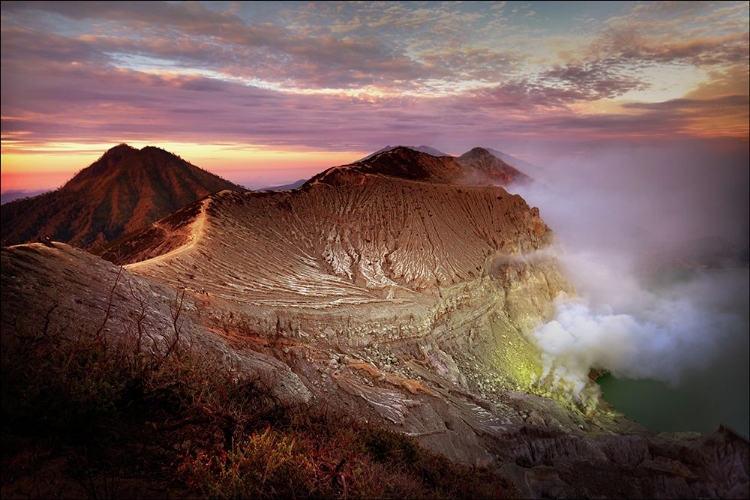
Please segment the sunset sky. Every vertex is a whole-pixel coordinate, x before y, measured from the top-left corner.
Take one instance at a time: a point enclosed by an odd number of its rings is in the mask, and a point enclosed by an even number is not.
[[[475,146],[490,147],[540,165],[618,145],[705,143],[707,147],[748,149],[748,1],[734,2],[27,2],[2,2],[2,190],[57,188],[116,144],[157,145],[228,179],[251,187],[292,182],[331,166],[351,162],[387,145],[427,145],[456,156]]]

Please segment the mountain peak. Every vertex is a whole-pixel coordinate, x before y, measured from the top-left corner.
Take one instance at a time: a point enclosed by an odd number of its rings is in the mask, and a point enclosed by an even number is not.
[[[316,182],[332,183],[349,182],[345,179],[360,182],[358,175],[365,174],[399,178],[414,181],[448,184],[483,185],[499,185],[506,186],[515,182],[529,182],[531,178],[500,159],[485,148],[476,147],[459,157],[445,155],[434,149],[424,146],[417,148],[405,146],[389,146],[351,164],[333,167],[313,177],[308,183],[312,184]]]
[[[164,149],[156,146],[155,146],[148,145],[143,147],[140,151],[140,152],[145,153],[153,153],[166,154],[177,158],[181,158],[179,156]]]
[[[494,156],[490,151],[482,147],[474,147],[469,151],[460,156],[465,157],[469,157],[471,156],[476,157],[480,157],[484,156],[487,157]]]
[[[412,156],[416,156],[421,154],[425,154],[413,148],[407,146],[403,146],[399,145],[380,152],[371,157],[371,159],[381,155],[385,155]]]
[[[138,229],[212,193],[225,189],[241,191],[245,189],[195,166],[168,151],[152,146],[137,149],[123,143],[106,151],[98,160],[82,170],[57,191],[4,205],[2,215],[2,236],[14,242],[27,242],[43,236],[87,249],[98,247],[128,232]]]
[[[421,151],[416,148],[405,146],[390,147],[386,148],[352,164],[349,168],[370,174],[376,174],[413,180],[446,183],[450,183],[460,178],[462,174],[461,167],[456,163],[454,158],[448,155],[436,156],[429,152]]]
[[[106,151],[99,159],[98,162],[104,159],[117,161],[121,158],[133,152],[137,151],[139,150],[125,143],[121,143]]]
[[[367,156],[354,163],[357,163],[368,160],[382,153],[383,153],[399,149],[407,149],[413,151],[427,154],[436,157],[449,156],[436,149],[429,146],[423,145],[417,147],[400,145],[395,146],[387,145],[386,147],[382,148]]]
[[[476,177],[480,180],[483,180],[504,185],[510,184],[516,182],[526,183],[533,179],[497,156],[487,149],[480,147],[476,147],[456,158],[459,163],[472,172],[470,177]]]

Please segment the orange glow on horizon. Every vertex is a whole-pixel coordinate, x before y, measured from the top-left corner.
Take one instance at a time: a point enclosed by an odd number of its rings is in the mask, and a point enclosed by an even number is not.
[[[302,178],[307,178],[329,167],[351,163],[371,153],[373,151],[328,151],[293,149],[286,150],[264,146],[226,144],[218,145],[205,145],[181,143],[161,143],[127,142],[133,147],[140,149],[149,145],[158,147],[176,155],[198,167],[202,168],[233,182],[244,183],[255,181],[269,186],[297,181]],[[14,190],[51,190],[61,187],[79,171],[89,166],[116,144],[49,144],[31,148],[5,143],[3,147],[0,174],[0,185],[3,192]]]

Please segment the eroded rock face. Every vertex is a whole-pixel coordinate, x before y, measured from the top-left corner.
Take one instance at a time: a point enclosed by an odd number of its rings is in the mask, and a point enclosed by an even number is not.
[[[553,314],[552,300],[559,292],[573,292],[555,264],[553,235],[533,208],[500,187],[451,185],[431,156],[419,176],[399,175],[399,168],[387,170],[336,167],[293,192],[218,193],[127,239],[117,253],[128,261],[115,288],[119,306],[110,316],[112,332],[133,329],[132,309],[148,303],[150,327],[169,334],[175,297],[185,289],[185,335],[234,371],[276,375],[278,396],[293,404],[315,398],[372,423],[379,423],[417,437],[421,443],[457,461],[500,468],[530,497],[640,497],[747,497],[748,481],[748,442],[726,430],[710,436],[656,434],[626,420],[602,403],[585,408],[561,397],[559,402],[536,395],[547,390],[535,382],[541,372],[540,354],[526,335]],[[54,318],[86,317],[92,329],[100,324],[119,268],[105,261],[57,243],[54,248],[35,245],[3,249],[3,332],[20,333],[47,315],[52,300],[58,302]],[[181,247],[169,239],[178,233]]]
[[[652,436],[638,435],[577,435],[544,430],[537,427],[529,427],[501,437],[499,453],[515,457],[515,461],[506,460],[502,468],[529,498],[584,498],[589,497],[612,498],[746,498],[748,493],[748,441],[722,426],[716,433],[706,436],[690,433]]]
[[[370,174],[342,173],[334,185],[316,181],[302,189],[289,192],[240,193],[224,191],[203,202],[203,211],[184,223],[201,227],[198,245],[168,259],[177,272],[162,272],[166,280],[203,283],[212,287],[218,295],[258,303],[284,300],[310,302],[315,296],[327,303],[339,298],[349,301],[371,301],[389,296],[413,296],[415,291],[434,295],[440,289],[505,270],[514,263],[521,273],[527,272],[528,255],[547,248],[552,242],[552,233],[539,216],[518,195],[510,195],[501,187],[471,187],[406,181]],[[143,243],[142,248],[124,249],[125,260],[133,262],[159,255],[155,250],[170,234],[160,234]],[[137,264],[140,273],[157,275],[164,258]],[[181,273],[185,265],[196,266]]]
[[[165,352],[176,333],[178,327],[181,344],[198,350],[208,359],[220,365],[240,379],[258,377],[276,380],[274,396],[289,404],[305,403],[312,395],[287,365],[268,355],[252,350],[237,350],[227,339],[208,330],[199,320],[204,305],[195,293],[181,291],[149,279],[145,279],[81,250],[57,242],[50,245],[33,244],[2,248],[2,338],[6,340],[17,335],[37,335],[44,329],[51,335],[74,339],[80,336],[90,339],[98,330],[113,345],[130,343],[138,331],[144,331],[142,349],[154,353]],[[175,314],[179,321],[175,327]]]
[[[207,291],[214,307],[212,320],[217,328],[227,327],[246,333],[328,343],[342,349],[369,347],[404,360],[417,358],[434,371],[468,390],[487,395],[500,388],[527,389],[540,372],[538,354],[524,335],[552,315],[552,300],[559,292],[572,290],[558,271],[551,249],[555,239],[535,209],[500,187],[459,185],[411,180],[340,167],[294,191],[251,193],[221,192],[203,201],[198,212],[174,230],[181,235],[194,232],[185,246],[154,258],[155,249],[162,248],[164,239],[135,236],[132,241],[146,243],[127,248],[134,260],[145,255],[153,258],[128,265],[129,271],[175,286]]]

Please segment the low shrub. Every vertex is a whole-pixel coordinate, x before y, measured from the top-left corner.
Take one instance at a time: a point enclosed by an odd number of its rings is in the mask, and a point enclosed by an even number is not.
[[[274,398],[270,383],[257,379],[237,380],[204,352],[190,351],[173,341],[165,351],[146,355],[134,341],[109,346],[102,336],[55,331],[47,324],[38,335],[19,335],[2,338],[2,434],[32,436],[45,440],[43,460],[67,452],[70,477],[79,482],[89,498],[104,497],[103,492],[126,495],[127,477],[184,487],[183,497],[238,498],[511,498],[515,492],[508,482],[490,471],[459,466],[421,447],[414,438],[313,406],[285,408]],[[26,473],[31,454],[20,447],[6,460],[18,474]],[[106,446],[122,446],[116,461]],[[173,338],[180,338],[177,326]]]

